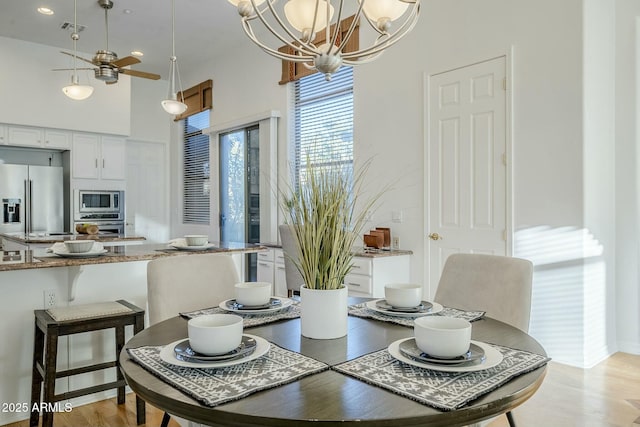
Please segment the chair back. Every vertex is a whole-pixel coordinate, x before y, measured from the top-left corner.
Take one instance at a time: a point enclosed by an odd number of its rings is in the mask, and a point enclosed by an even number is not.
[[[285,272],[287,288],[290,293],[294,291],[299,292],[301,284],[304,284],[304,280],[295,265],[293,260],[297,258],[297,247],[294,238],[294,232],[291,225],[285,224],[279,226],[279,231],[284,257]]]
[[[150,261],[147,266],[147,284],[149,321],[151,325],[175,316],[180,313],[215,306],[225,300],[233,298],[235,294],[234,285],[239,282],[238,272],[232,257],[226,254],[192,254],[194,255],[174,256],[155,259]]]
[[[529,260],[503,256],[476,254],[452,254],[446,260],[434,299],[437,302],[446,306],[467,310],[480,310],[485,311],[487,316],[514,326],[526,332],[528,331],[530,318],[533,265]]]

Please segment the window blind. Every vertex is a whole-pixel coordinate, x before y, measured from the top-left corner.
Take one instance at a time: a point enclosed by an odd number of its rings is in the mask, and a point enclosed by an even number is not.
[[[294,178],[296,186],[305,180],[307,160],[319,168],[340,166],[352,171],[353,157],[353,71],[351,67],[343,67],[334,74],[331,81],[326,81],[324,75],[317,73],[300,79],[294,82],[294,132],[295,143]]]
[[[183,120],[184,125],[183,166],[183,224],[210,224],[210,176],[209,153],[209,135],[203,135],[202,130],[209,127],[209,110],[190,116]]]

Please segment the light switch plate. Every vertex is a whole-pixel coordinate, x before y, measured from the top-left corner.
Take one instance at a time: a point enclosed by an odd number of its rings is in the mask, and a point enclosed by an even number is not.
[[[403,214],[402,211],[392,211],[392,222],[397,223],[402,223],[403,218]]]

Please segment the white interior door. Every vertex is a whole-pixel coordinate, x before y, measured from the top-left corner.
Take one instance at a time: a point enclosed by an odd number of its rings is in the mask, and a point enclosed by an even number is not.
[[[445,259],[452,253],[480,253],[505,255],[506,249],[506,59],[503,57],[430,76],[429,83],[428,155],[427,190],[427,249],[429,256],[428,277],[431,296],[435,293]]]
[[[127,188],[125,196],[126,200],[126,233],[141,236],[152,242],[167,242],[169,238],[169,216],[166,153],[166,145],[162,143],[127,141]]]

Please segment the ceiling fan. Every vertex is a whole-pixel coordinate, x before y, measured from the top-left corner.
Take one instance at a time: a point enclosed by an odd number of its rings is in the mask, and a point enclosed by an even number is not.
[[[79,70],[94,70],[95,78],[103,81],[107,84],[112,84],[117,83],[119,74],[125,74],[130,76],[158,80],[161,76],[157,74],[124,68],[130,65],[136,64],[142,62],[134,56],[129,56],[119,59],[116,53],[109,50],[108,45],[108,10],[113,7],[113,1],[109,0],[97,0],[98,3],[105,11],[106,45],[106,49],[102,50],[98,50],[91,60],[81,57],[69,52],[62,51],[60,52],[91,64],[96,68],[76,68]],[[54,69],[53,71],[73,70],[71,69]]]

